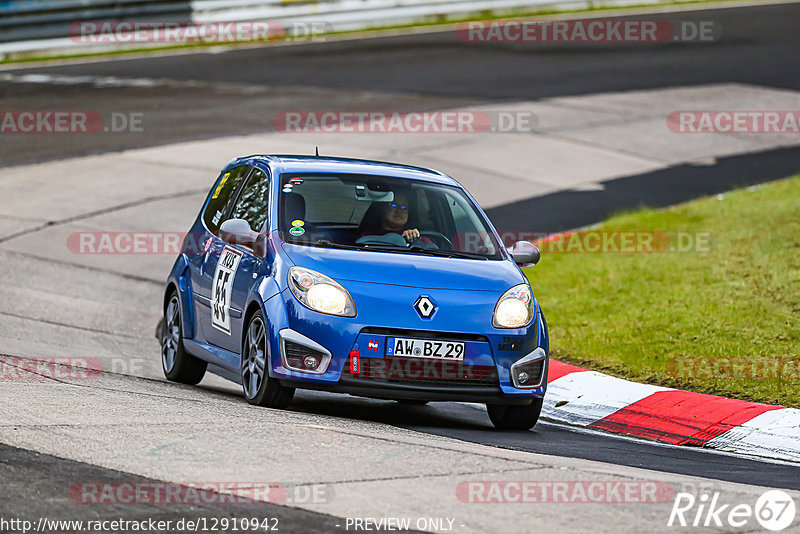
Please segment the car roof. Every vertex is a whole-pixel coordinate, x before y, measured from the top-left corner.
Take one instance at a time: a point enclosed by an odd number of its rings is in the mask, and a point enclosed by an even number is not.
[[[291,155],[270,155],[262,154],[239,157],[231,161],[228,165],[259,162],[269,167],[275,174],[290,173],[334,173],[375,175],[460,186],[454,179],[438,171],[409,165],[371,160],[321,156]]]

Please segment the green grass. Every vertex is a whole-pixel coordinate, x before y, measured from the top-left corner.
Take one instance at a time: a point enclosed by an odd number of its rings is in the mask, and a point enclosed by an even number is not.
[[[677,377],[674,364],[686,364],[688,358],[734,358],[739,367],[753,359],[772,363],[776,357],[795,365],[800,362],[800,176],[777,182],[702,199],[663,210],[646,209],[620,214],[598,226],[598,230],[615,231],[619,230],[708,233],[712,244],[708,252],[616,253],[565,253],[543,251],[539,265],[526,271],[550,325],[552,357],[636,381],[768,403],[800,407],[800,369],[785,366],[781,379],[719,373],[722,378],[709,379],[709,367],[690,366]]]

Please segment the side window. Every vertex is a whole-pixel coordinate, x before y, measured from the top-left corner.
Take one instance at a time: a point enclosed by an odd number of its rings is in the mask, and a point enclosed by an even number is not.
[[[415,221],[418,225],[420,230],[427,230],[438,231],[438,226],[431,215],[431,206],[428,189],[420,188],[411,188],[415,193],[416,204],[414,207],[416,212],[415,215]]]
[[[466,202],[464,198],[446,192],[445,197],[455,229],[452,240],[455,250],[463,252],[475,252],[487,254],[495,254],[496,250],[492,240],[490,231],[472,208]]]
[[[204,214],[204,222],[211,232],[217,233],[228,204],[233,200],[233,195],[242,179],[247,173],[250,167],[247,165],[236,167],[225,173],[212,191],[210,199]]]
[[[449,204],[456,229],[456,232],[464,232],[475,227],[473,222],[470,218],[469,212],[459,203],[457,199],[449,194],[446,195]]]
[[[266,173],[256,168],[248,180],[239,197],[231,213],[229,218],[242,219],[248,222],[253,231],[259,232],[267,219],[268,211],[268,181]]]

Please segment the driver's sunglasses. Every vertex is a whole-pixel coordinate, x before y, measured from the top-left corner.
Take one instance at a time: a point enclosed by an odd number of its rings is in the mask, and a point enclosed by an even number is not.
[[[403,205],[399,205],[395,203],[389,203],[389,208],[395,211],[404,211],[408,209],[408,206]]]

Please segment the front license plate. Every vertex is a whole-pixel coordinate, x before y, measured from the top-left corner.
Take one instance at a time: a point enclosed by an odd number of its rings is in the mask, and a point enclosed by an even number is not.
[[[416,339],[410,338],[388,338],[387,343],[386,356],[395,356],[442,359],[460,361],[464,361],[465,343],[461,342]]]

